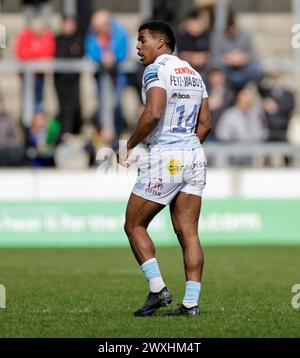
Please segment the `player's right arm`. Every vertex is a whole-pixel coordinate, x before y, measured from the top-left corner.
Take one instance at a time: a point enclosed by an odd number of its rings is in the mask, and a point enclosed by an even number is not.
[[[211,117],[210,114],[208,102],[208,98],[204,98],[202,101],[200,109],[198,115],[196,129],[196,133],[199,138],[201,143],[203,143],[204,142],[212,127]]]
[[[129,164],[127,160],[131,153],[134,148],[151,133],[158,123],[166,101],[166,92],[163,88],[159,87],[152,87],[147,91],[146,100],[146,105],[141,115],[136,128],[130,138],[129,138],[125,147],[121,148],[117,156],[119,164],[128,168]]]
[[[165,80],[163,72],[157,64],[151,64],[146,69],[143,76],[143,80],[146,96],[145,107],[141,115],[136,128],[130,137],[127,142],[127,146],[120,150],[118,157],[118,162],[124,166],[129,166],[127,159],[134,148],[143,140],[148,137],[157,125],[160,119],[162,111],[163,111],[166,103],[167,93]]]
[[[166,92],[164,88],[158,87],[152,87],[147,91],[146,98],[146,105],[144,110],[142,113],[136,128],[127,143],[128,150],[132,150],[138,144],[147,137],[151,133],[158,123],[160,119],[161,114],[165,106],[166,100]]]
[[[134,132],[128,140],[127,145],[128,150],[131,150],[144,139],[149,136],[158,123],[162,112],[165,106],[167,93],[165,76],[162,70],[159,65],[153,63],[146,68],[144,72],[143,78],[143,82],[145,90],[146,99],[146,103],[144,111],[142,113],[137,126]]]

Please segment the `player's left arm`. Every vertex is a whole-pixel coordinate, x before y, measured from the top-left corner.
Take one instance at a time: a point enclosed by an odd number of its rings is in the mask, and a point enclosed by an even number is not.
[[[131,150],[151,133],[158,123],[162,112],[165,106],[166,100],[166,90],[161,87],[151,87],[146,94],[146,105],[141,115],[135,130],[127,142],[127,146],[128,150]]]
[[[196,129],[196,133],[199,138],[201,143],[203,143],[204,142],[212,127],[212,125],[209,107],[208,100],[208,98],[204,98],[202,101],[200,109],[198,115]]]

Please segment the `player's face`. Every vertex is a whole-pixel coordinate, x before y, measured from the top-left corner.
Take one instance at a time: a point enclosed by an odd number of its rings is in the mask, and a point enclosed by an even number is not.
[[[157,51],[160,45],[160,39],[156,37],[152,36],[151,32],[147,29],[140,31],[138,35],[138,42],[136,47],[138,51],[138,56],[140,56],[140,60],[143,65],[146,66],[154,62],[157,56]]]

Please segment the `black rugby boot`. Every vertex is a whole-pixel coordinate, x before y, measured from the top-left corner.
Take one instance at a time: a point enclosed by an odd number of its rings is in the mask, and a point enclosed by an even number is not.
[[[170,312],[165,315],[170,316],[198,316],[199,314],[199,308],[198,306],[194,306],[190,308],[185,307],[182,303],[178,308],[173,311]]]
[[[141,308],[134,312],[134,316],[139,317],[152,316],[159,308],[164,307],[168,305],[172,302],[172,298],[171,294],[165,286],[160,292],[156,293],[150,292],[145,303]]]

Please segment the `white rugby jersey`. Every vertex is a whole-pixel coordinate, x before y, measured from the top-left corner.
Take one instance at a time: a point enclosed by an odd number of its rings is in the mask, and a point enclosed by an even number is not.
[[[167,93],[167,98],[165,107],[161,115],[160,120],[156,127],[148,137],[147,142],[149,148],[164,148],[169,147],[173,149],[187,149],[201,147],[200,141],[195,132],[195,128],[202,99],[208,97],[205,85],[199,73],[192,68],[188,62],[184,61],[173,55],[163,54],[158,57],[155,62],[146,67],[143,77],[142,98],[145,105],[146,103],[146,92],[153,87],[160,87],[165,89]]]

